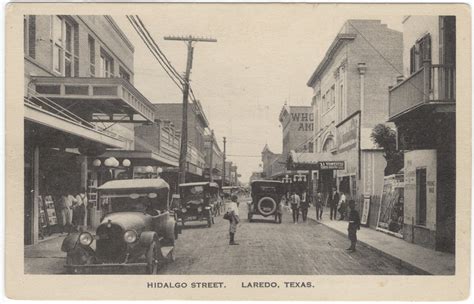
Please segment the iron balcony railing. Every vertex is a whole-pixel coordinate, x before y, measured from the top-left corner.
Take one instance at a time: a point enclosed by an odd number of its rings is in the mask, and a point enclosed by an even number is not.
[[[392,118],[404,113],[422,104],[429,103],[455,103],[455,89],[456,83],[455,70],[454,66],[425,63],[423,67],[406,79],[402,81],[392,88],[389,89],[389,117]]]

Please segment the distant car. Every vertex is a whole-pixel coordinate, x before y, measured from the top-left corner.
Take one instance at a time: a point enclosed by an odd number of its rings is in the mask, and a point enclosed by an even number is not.
[[[109,210],[102,220],[94,235],[88,232],[72,233],[65,238],[61,248],[67,255],[65,266],[69,273],[90,273],[131,272],[142,271],[146,273],[155,274],[160,266],[170,260],[174,260],[174,249],[175,241],[178,237],[178,231],[174,215],[169,212],[169,186],[163,179],[143,179],[115,180],[107,182],[98,188],[98,194],[100,200],[109,202]]]
[[[267,180],[259,180],[251,182],[251,194],[252,200],[248,204],[248,219],[250,223],[255,215],[259,215],[264,217],[275,216],[275,222],[277,222],[277,213],[280,201],[285,192],[283,183],[279,181]]]
[[[179,184],[179,198],[180,206],[175,209],[177,216],[177,220],[180,221],[183,227],[187,221],[206,221],[210,228],[214,222],[214,216],[216,215],[217,211],[221,204],[220,202],[219,187],[217,183],[211,182],[197,182],[193,183]]]

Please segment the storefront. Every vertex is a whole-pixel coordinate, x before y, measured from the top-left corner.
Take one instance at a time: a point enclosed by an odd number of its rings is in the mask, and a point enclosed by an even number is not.
[[[107,147],[117,148],[123,145],[122,141],[86,125],[78,123],[68,118],[52,114],[42,109],[25,104],[24,143],[24,202],[25,218],[24,225],[25,233],[24,244],[34,244],[40,239],[53,233],[62,232],[65,221],[62,217],[60,200],[63,195],[71,195],[75,196],[88,187],[88,174],[89,160],[92,155],[103,153]]]

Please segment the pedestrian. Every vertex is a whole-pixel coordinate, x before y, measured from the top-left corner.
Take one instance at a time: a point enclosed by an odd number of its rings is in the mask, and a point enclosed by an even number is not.
[[[293,191],[291,196],[290,198],[290,202],[292,213],[293,221],[296,225],[299,219],[299,211],[301,200],[298,194],[295,194],[297,193]]]
[[[231,203],[228,205],[228,209],[226,214],[224,216],[225,219],[229,220],[229,232],[230,238],[229,245],[239,245],[239,244],[235,242],[235,236],[237,229],[237,225],[238,225],[240,221],[238,213],[238,210],[236,210],[237,202],[237,197],[236,195],[232,195],[231,199]]]
[[[306,191],[304,191],[302,195],[302,197],[300,205],[301,215],[302,213],[302,218],[303,222],[307,222],[307,217],[309,206],[309,199],[307,198]]]
[[[76,204],[74,211],[75,223],[79,228],[82,228],[82,226],[86,225],[87,202],[86,192],[85,188],[81,188],[81,191],[75,196]]]
[[[329,195],[328,200],[329,205],[330,209],[330,220],[336,220],[337,208],[339,201],[339,194],[336,187],[334,187],[333,190],[333,192]]]
[[[316,218],[317,220],[321,220],[322,219],[323,209],[323,199],[322,195],[320,191],[318,191],[315,196],[315,202],[316,214]]]
[[[280,224],[282,223],[282,217],[284,205],[284,202],[285,200],[283,195],[282,197],[277,205],[277,209],[275,215],[275,221]]]
[[[73,207],[75,200],[75,198],[70,194],[63,194],[61,197],[60,206],[61,210],[61,214],[63,226],[63,232],[67,232],[70,233],[73,229],[72,223],[73,215]]]
[[[345,249],[351,252],[352,252],[356,251],[357,233],[358,230],[360,230],[360,217],[358,211],[355,210],[355,201],[350,199],[349,204],[349,210],[350,208],[349,216],[348,233],[348,237],[351,242],[351,246],[347,249]]]
[[[341,193],[338,205],[338,211],[340,214],[340,219],[338,220],[344,220],[347,208],[346,203],[346,197],[344,193],[345,192],[341,192]]]

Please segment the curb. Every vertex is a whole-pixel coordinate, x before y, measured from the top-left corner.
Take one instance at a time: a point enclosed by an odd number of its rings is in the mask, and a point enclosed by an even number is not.
[[[417,275],[435,275],[425,270],[403,260],[393,255],[388,253],[365,242],[357,239],[358,244],[362,245],[362,246],[372,250],[398,264],[402,267],[414,272]],[[324,223],[317,220],[313,218],[308,216],[309,219],[320,224],[345,237],[347,237],[347,234],[339,230],[329,226]]]

